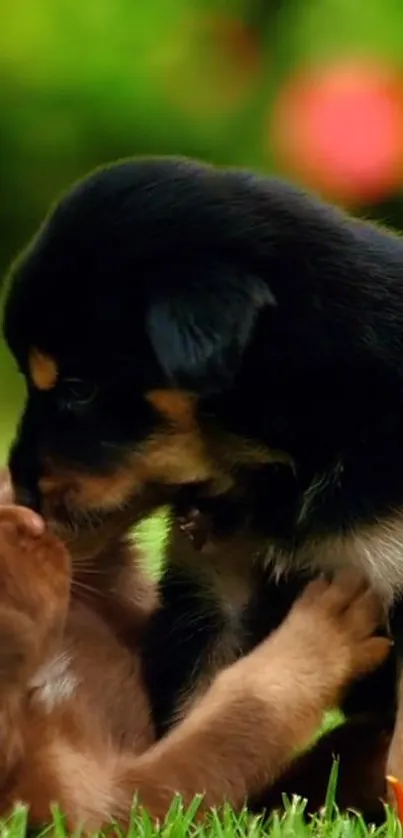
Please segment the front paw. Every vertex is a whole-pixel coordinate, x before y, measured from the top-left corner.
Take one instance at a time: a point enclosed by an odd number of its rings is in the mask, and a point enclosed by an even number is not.
[[[2,506],[0,510],[0,678],[12,680],[21,677],[29,663],[33,667],[45,644],[56,638],[63,624],[69,597],[71,576],[69,555],[59,540],[47,530],[42,519],[31,510],[16,506]]]
[[[310,583],[292,609],[284,625],[284,629],[290,632],[296,646],[306,658],[317,662],[316,678],[318,685],[322,683],[328,693],[328,702],[337,702],[351,681],[366,674],[380,666],[390,652],[392,642],[388,638],[377,636],[376,632],[385,623],[385,613],[381,599],[356,572],[342,571],[330,582],[321,578]]]

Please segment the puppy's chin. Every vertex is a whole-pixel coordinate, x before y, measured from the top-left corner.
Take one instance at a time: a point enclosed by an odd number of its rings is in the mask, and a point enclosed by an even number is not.
[[[47,498],[43,498],[41,504],[41,514],[47,522],[53,529],[57,529],[61,532],[69,532],[74,533],[79,530],[82,531],[97,529],[105,525],[105,522],[111,517],[113,520],[118,514],[118,509],[96,509],[98,508],[87,509],[60,501],[56,503],[50,502]]]
[[[101,552],[111,544],[125,537],[137,523],[153,514],[157,509],[163,506],[166,502],[159,491],[149,491],[128,497],[125,502],[115,506],[94,506],[88,507],[73,501],[72,496],[67,496],[64,503],[59,497],[57,501],[49,496],[42,496],[41,513],[54,533],[66,544],[73,555],[94,555]]]
[[[88,508],[60,501],[56,504],[44,498],[41,504],[41,514],[51,527],[65,533],[73,533],[100,530],[112,524],[123,527],[136,523],[139,513],[136,508],[137,504],[131,504],[129,501],[122,506],[94,507]]]
[[[70,552],[72,559],[80,559],[93,560],[109,549],[112,544],[120,542],[130,531],[135,522],[133,514],[128,507],[124,510],[92,510],[88,512],[81,510],[65,510],[62,506],[49,512],[44,517],[53,533],[63,542]]]

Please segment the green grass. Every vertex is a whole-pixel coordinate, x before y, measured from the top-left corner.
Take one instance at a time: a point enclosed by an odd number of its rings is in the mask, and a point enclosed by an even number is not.
[[[329,782],[326,802],[321,813],[309,820],[304,816],[305,802],[296,797],[291,800],[284,799],[284,812],[274,812],[266,822],[259,816],[251,816],[246,810],[236,815],[228,806],[219,811],[213,810],[201,821],[196,818],[200,800],[196,800],[186,811],[178,798],[174,800],[165,821],[154,825],[148,815],[133,807],[129,830],[123,831],[113,825],[101,835],[126,836],[133,838],[153,838],[158,835],[164,838],[263,838],[267,836],[273,838],[340,838],[402,838],[402,828],[393,812],[387,806],[385,823],[381,827],[367,826],[359,815],[340,814],[334,803],[337,778],[337,764],[335,763]],[[0,825],[0,835],[9,838],[24,838],[27,832],[28,812],[26,807],[17,806],[13,815],[6,821]],[[69,834],[65,826],[63,814],[55,806],[52,823],[48,827],[39,833],[40,838],[50,835],[55,838],[65,838]],[[80,836],[79,830],[75,835]]]

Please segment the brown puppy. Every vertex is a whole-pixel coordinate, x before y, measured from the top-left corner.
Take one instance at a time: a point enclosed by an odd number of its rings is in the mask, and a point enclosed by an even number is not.
[[[6,815],[16,800],[28,802],[34,826],[48,821],[50,804],[56,800],[66,814],[69,829],[83,823],[86,830],[95,830],[114,818],[126,825],[135,793],[153,817],[164,817],[175,791],[181,793],[187,805],[196,793],[205,793],[203,807],[221,804],[226,799],[237,807],[272,783],[312,735],[325,708],[333,705],[353,677],[371,670],[383,660],[390,646],[387,640],[372,636],[382,611],[379,601],[356,577],[344,576],[330,584],[321,579],[310,584],[276,633],[240,661],[222,672],[182,722],[155,746],[148,698],[142,681],[139,648],[141,630],[155,605],[152,588],[149,592],[127,543],[109,535],[109,546],[71,561],[66,549],[34,512],[15,505],[0,506],[0,658],[2,733],[0,753],[0,810]]]

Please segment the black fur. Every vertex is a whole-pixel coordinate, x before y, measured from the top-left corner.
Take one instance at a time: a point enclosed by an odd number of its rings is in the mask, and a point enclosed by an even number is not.
[[[313,535],[319,552],[321,536],[348,534],[400,512],[403,502],[403,242],[397,235],[350,217],[282,182],[237,171],[219,170],[181,159],[154,159],[121,163],[91,175],[64,198],[12,272],[4,319],[5,337],[23,372],[27,372],[28,348],[33,345],[59,358],[61,378],[54,391],[42,394],[30,388],[26,410],[10,462],[18,485],[34,483],[32,467],[24,479],[22,453],[27,442],[37,451],[53,452],[80,470],[107,471],[118,466],[124,454],[150,434],[158,420],[142,397],[148,389],[173,386],[192,390],[199,395],[199,425],[212,421],[231,432],[290,453],[295,465],[295,489],[285,504],[265,509],[265,492],[259,493],[257,527],[291,553]],[[72,394],[71,378],[96,383],[95,397],[84,404]],[[175,603],[168,575],[165,581],[167,608],[162,627]],[[317,487],[303,516],[304,502],[313,485]],[[207,625],[194,643],[204,642],[210,630]],[[187,637],[189,657],[200,653]],[[171,716],[173,702],[168,698],[163,715]]]
[[[341,461],[342,471],[318,497],[302,529],[318,532],[345,529],[378,516],[401,504],[403,497],[403,439],[403,244],[400,238],[363,222],[356,221],[280,182],[235,171],[222,171],[183,160],[157,160],[120,163],[91,176],[65,197],[14,269],[5,311],[4,328],[7,342],[25,373],[29,345],[50,351],[60,360],[63,379],[82,378],[94,380],[100,389],[96,400],[86,407],[75,406],[61,383],[57,393],[30,394],[30,402],[38,401],[36,426],[67,458],[97,469],[100,461],[114,464],[122,447],[142,439],[152,420],[141,398],[146,389],[172,384],[201,393],[200,420],[212,414],[227,428],[289,452],[295,460],[301,498],[314,476],[327,474]],[[292,520],[289,535],[297,534]]]
[[[160,586],[160,607],[153,616],[143,639],[143,672],[150,698],[157,738],[163,736],[178,716],[182,699],[194,689],[198,675],[203,672],[209,654],[225,626],[225,617],[216,602],[206,603],[204,594],[191,573],[186,573],[182,570],[168,567]]]

